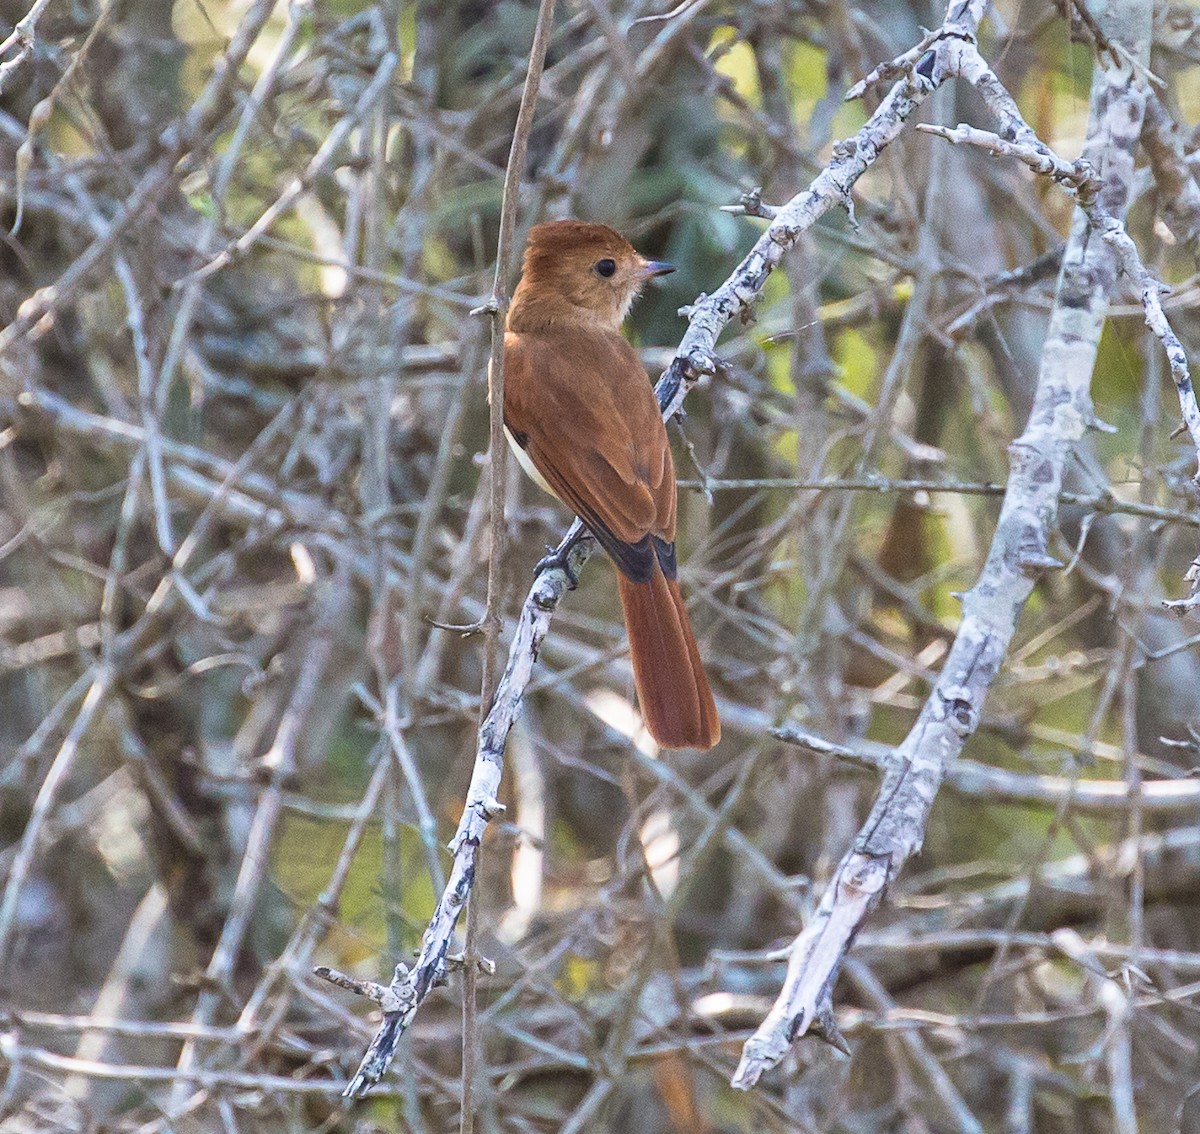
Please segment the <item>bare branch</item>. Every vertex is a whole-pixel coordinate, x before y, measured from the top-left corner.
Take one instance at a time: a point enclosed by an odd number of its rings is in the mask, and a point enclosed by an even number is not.
[[[1126,812],[1133,804],[1134,790],[1124,780],[1097,780],[1014,772],[961,758],[947,766],[944,786],[955,794],[987,804],[1008,804],[1019,806],[1069,807],[1078,813],[1098,815]],[[896,754],[889,746],[859,741],[854,745],[834,744],[790,724],[772,731],[778,738],[819,755],[830,755],[852,764],[888,775],[894,768]],[[1147,813],[1191,813],[1200,809],[1200,781],[1188,777],[1174,780],[1142,781],[1137,790],[1138,805]]]
[[[1021,611],[1041,572],[1061,565],[1048,553],[1066,461],[1093,416],[1088,389],[1107,299],[1118,268],[1106,243],[1086,240],[1092,224],[1080,206],[1064,258],[1056,306],[1043,352],[1034,407],[1023,435],[1010,448],[1012,471],[993,542],[979,582],[963,598],[963,620],[934,689],[896,755],[867,821],[836,871],[811,922],[793,945],[783,989],[766,1019],[746,1045],[733,1084],[747,1090],[807,1031],[828,1035],[833,1014],[831,990],[855,936],[905,861],[921,847],[930,808],[946,771],[980,721],[984,701],[1009,647]],[[1091,122],[1084,158],[1105,171],[1105,182],[1094,198],[1117,217],[1127,202],[1145,97],[1133,69],[1097,69],[1093,81]],[[938,42],[927,70],[938,81],[954,74],[972,82],[1030,156],[1079,187],[1090,183],[1073,168],[1063,168],[1027,126],[968,35]]]

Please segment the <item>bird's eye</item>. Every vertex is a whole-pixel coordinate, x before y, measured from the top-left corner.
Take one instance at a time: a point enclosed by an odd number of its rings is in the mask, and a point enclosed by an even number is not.
[[[614,260],[606,258],[597,262],[594,267],[597,274],[604,278],[610,278],[615,274],[616,268],[616,264]]]

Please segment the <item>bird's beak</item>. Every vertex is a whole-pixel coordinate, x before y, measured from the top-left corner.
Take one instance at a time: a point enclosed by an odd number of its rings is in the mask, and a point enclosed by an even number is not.
[[[648,278],[662,276],[674,272],[676,269],[675,265],[664,261],[644,261],[642,268],[643,275]]]

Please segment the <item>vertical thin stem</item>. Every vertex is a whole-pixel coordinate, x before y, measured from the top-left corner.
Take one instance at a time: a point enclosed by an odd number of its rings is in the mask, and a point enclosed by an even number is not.
[[[492,318],[491,350],[489,364],[490,546],[487,600],[484,627],[486,639],[481,705],[481,722],[485,717],[496,688],[496,669],[501,622],[499,569],[505,542],[504,492],[507,449],[503,429],[504,361],[504,319],[508,304],[507,282],[510,274],[519,188],[552,24],[555,0],[542,0],[531,49],[529,65],[505,174],[497,248],[496,270],[490,299],[484,309]]]
[[[504,319],[508,304],[507,282],[510,275],[518,196],[553,19],[555,0],[541,0],[527,71],[504,179],[493,290],[485,310],[492,316],[491,347],[488,376],[489,390],[490,517],[489,524],[490,543],[486,608],[484,619],[485,647],[480,707],[480,726],[484,722],[496,691],[501,627],[501,568],[506,534],[504,510],[506,451],[503,423],[504,387]],[[472,1134],[474,1127],[474,1087],[480,1052],[477,1033],[475,933],[476,901],[473,888],[468,898],[464,964],[463,1057],[461,1100],[461,1134]]]

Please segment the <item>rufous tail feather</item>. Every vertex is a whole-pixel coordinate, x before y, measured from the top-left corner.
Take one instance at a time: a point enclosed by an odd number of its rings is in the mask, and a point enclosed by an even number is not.
[[[646,728],[661,747],[709,749],[720,740],[720,721],[677,581],[666,579],[657,563],[648,583],[634,583],[618,571],[618,586],[627,629],[636,688]]]

